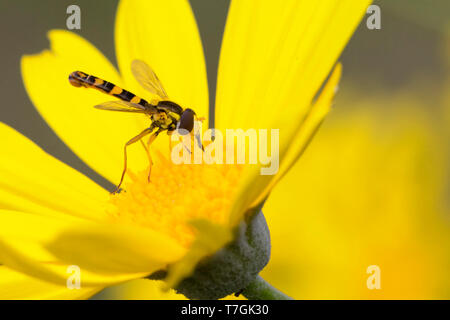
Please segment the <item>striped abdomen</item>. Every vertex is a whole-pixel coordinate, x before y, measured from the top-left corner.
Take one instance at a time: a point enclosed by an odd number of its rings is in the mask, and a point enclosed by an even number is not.
[[[105,93],[116,97],[120,99],[128,102],[135,103],[146,107],[149,103],[143,99],[138,97],[132,93],[119,87],[112,83],[101,79],[95,76],[86,74],[79,71],[74,71],[69,76],[69,81],[73,86],[77,87],[81,87],[94,88],[101,91]]]

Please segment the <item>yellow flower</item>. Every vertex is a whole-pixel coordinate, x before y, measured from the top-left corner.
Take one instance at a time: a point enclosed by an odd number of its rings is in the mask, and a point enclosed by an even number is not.
[[[449,122],[441,121],[446,110],[429,106],[427,97],[447,96],[446,86],[441,88],[412,85],[390,94],[367,95],[364,91],[354,93],[347,80],[337,98],[335,108],[322,127],[304,157],[274,189],[264,207],[264,214],[271,229],[272,247],[271,261],[261,274],[269,282],[293,298],[304,299],[449,299],[450,277],[448,273],[450,258],[450,205],[447,194],[450,170],[448,138],[445,134]],[[150,282],[145,280],[133,280],[109,289],[105,298],[150,299],[155,296]],[[366,286],[369,275],[366,271],[369,265],[379,265],[381,273],[381,289],[370,289]],[[163,299],[180,299],[172,292],[164,295]],[[441,105],[448,107],[448,99]]]
[[[216,128],[279,128],[281,132],[280,145],[280,169],[276,176],[261,176],[257,166],[245,167],[242,171],[234,166],[177,166],[164,159],[168,144],[167,137],[158,138],[153,149],[161,152],[152,170],[152,184],[145,183],[146,156],[140,148],[132,148],[129,156],[130,176],[125,185],[126,193],[113,196],[81,174],[47,154],[29,140],[5,125],[0,126],[4,150],[10,151],[1,158],[0,219],[0,297],[33,298],[83,298],[115,283],[148,276],[158,270],[169,270],[168,285],[173,286],[192,273],[198,261],[218,251],[233,239],[235,229],[249,212],[260,206],[276,183],[297,160],[329,109],[340,74],[339,64],[334,70],[318,99],[313,100],[368,6],[368,1],[333,0],[316,2],[287,1],[276,5],[271,1],[233,1],[230,8],[221,52],[216,103]],[[123,165],[123,143],[150,124],[142,117],[97,111],[92,106],[105,101],[105,97],[89,90],[74,89],[67,81],[68,74],[75,70],[81,70],[104,78],[143,97],[147,96],[130,73],[131,60],[138,59],[147,62],[157,73],[172,100],[185,107],[191,107],[201,116],[208,116],[208,96],[204,61],[201,44],[193,15],[187,1],[130,1],[120,1],[116,21],[116,52],[120,72],[93,46],[81,37],[66,31],[49,32],[51,49],[22,59],[22,74],[27,92],[44,119],[65,143],[87,164],[111,182],[116,184]],[[81,290],[68,290],[66,286],[70,264],[81,268]],[[15,290],[4,291],[3,282]]]
[[[261,275],[293,298],[312,299],[448,299],[450,283],[448,272],[450,253],[450,228],[447,198],[449,168],[448,161],[448,145],[435,117],[428,113],[439,111],[419,102],[413,95],[415,91],[424,96],[423,88],[409,88],[404,92],[370,99],[362,95],[352,95],[345,100],[337,99],[337,107],[352,104],[351,111],[336,112],[327,121],[304,158],[275,189],[265,205],[265,214],[271,229],[273,252],[271,262]],[[366,283],[369,274],[365,272],[370,265],[380,266],[381,289],[368,290]],[[296,203],[297,211],[289,215],[290,225],[275,213],[289,211],[284,199],[302,194],[302,200]],[[288,249],[288,243],[298,243],[297,249],[293,251]],[[292,184],[298,185],[294,191]]]

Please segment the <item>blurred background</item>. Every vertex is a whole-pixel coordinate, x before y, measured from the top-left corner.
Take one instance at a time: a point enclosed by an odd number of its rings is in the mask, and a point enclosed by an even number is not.
[[[443,0],[425,1],[419,0],[374,1],[381,9],[381,30],[369,30],[366,25],[366,16],[341,57],[344,73],[334,108],[304,156],[274,191],[263,209],[271,229],[273,248],[271,261],[262,274],[272,284],[297,299],[415,299],[450,298],[450,155],[449,151],[450,121],[450,1]],[[37,53],[48,47],[47,32],[51,29],[66,29],[66,8],[73,3],[81,7],[81,30],[73,30],[94,44],[116,65],[114,49],[114,23],[117,0],[82,1],[48,0],[0,0],[1,65],[2,75],[0,82],[1,97],[0,120],[17,129],[50,153],[107,187],[107,182],[81,161],[51,130],[33,107],[24,89],[20,72],[20,59],[23,54]],[[211,105],[213,109],[220,46],[229,4],[228,0],[190,0],[200,31],[206,57]],[[138,280],[103,291],[97,298],[157,299],[183,298],[173,293],[161,293],[145,280]],[[379,266],[381,289],[367,288],[367,268],[371,265]],[[291,195],[292,202],[285,203],[285,194]]]

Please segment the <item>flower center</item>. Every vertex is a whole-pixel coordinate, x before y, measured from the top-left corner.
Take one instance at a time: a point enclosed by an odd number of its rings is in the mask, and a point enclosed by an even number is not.
[[[189,220],[200,219],[206,219],[219,224],[228,224],[228,213],[243,166],[233,165],[201,164],[182,164],[176,165],[159,153],[157,160],[152,167],[150,183],[148,180],[148,170],[135,174],[129,171],[128,174],[131,179],[124,187],[125,191],[111,196],[110,201],[111,205],[108,212],[114,221],[121,223],[133,223],[153,229],[173,237],[182,245],[188,247],[194,239],[194,231],[189,224]]]

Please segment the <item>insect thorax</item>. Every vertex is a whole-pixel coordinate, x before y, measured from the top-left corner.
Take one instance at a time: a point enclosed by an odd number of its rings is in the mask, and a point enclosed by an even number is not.
[[[160,101],[156,107],[159,112],[152,115],[152,119],[155,125],[162,129],[166,129],[172,131],[176,129],[177,122],[179,121],[181,114],[183,110],[179,105],[171,101],[163,100],[165,101]]]

